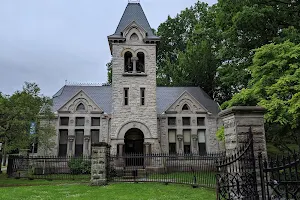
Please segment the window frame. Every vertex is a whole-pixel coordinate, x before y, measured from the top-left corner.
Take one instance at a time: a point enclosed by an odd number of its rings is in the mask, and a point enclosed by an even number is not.
[[[191,126],[191,117],[182,117],[182,125],[185,126]],[[189,123],[187,124],[185,124],[185,118],[186,120],[187,118]]]
[[[205,117],[197,117],[197,126],[205,126]],[[204,123],[199,123],[201,118],[202,119],[204,120],[202,121],[203,120],[200,121]]]
[[[168,117],[168,126],[176,126],[177,123],[176,122],[177,118],[175,117]],[[174,124],[170,123],[173,121],[171,120],[174,120]]]
[[[76,126],[80,127],[85,126],[85,117],[76,117],[75,120],[75,126]],[[83,119],[83,125],[80,125],[78,124],[78,120],[81,120],[79,119]]]
[[[123,105],[125,106],[129,106],[129,88],[127,87],[126,86],[123,90],[123,94],[124,92],[123,97],[124,101]]]
[[[60,123],[59,121],[60,125],[61,126],[69,126],[69,117],[60,117]],[[67,119],[67,124],[63,124],[62,122],[64,121],[61,119]]]
[[[100,120],[100,117],[91,117],[91,126],[100,126],[101,125],[101,122],[100,122],[101,120]],[[96,125],[94,124],[94,121],[96,119],[99,120],[99,123],[98,123]],[[98,122],[98,121],[97,122]]]
[[[145,106],[146,104],[145,99],[145,95],[146,89],[144,88],[140,88],[140,104],[141,106]]]

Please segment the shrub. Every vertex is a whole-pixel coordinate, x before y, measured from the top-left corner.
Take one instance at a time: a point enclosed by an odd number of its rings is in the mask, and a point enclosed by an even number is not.
[[[81,157],[77,158],[72,158],[68,163],[68,165],[72,174],[90,174],[91,172],[91,162],[90,160],[86,160]]]
[[[217,130],[216,135],[217,139],[220,141],[225,141],[224,128],[224,126],[222,126]]]

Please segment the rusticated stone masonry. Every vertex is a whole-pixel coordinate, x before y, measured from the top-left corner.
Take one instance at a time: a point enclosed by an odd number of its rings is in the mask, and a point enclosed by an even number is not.
[[[227,156],[231,156],[236,148],[243,144],[247,141],[247,135],[251,133],[249,133],[249,129],[251,128],[253,135],[253,144],[255,163],[256,173],[257,189],[261,199],[261,182],[259,174],[259,168],[258,157],[260,152],[264,158],[267,158],[267,153],[265,133],[264,124],[264,117],[265,109],[261,107],[255,106],[238,106],[222,111],[219,115],[223,121],[224,126],[225,142],[225,147]]]
[[[90,184],[93,186],[100,186],[107,185],[107,172],[106,168],[107,164],[107,155],[109,152],[109,145],[106,143],[98,143],[92,145],[92,154],[91,173],[91,179]]]

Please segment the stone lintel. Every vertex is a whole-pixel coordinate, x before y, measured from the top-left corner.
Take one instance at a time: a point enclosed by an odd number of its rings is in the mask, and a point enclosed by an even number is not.
[[[123,76],[149,76],[147,74],[143,73],[123,73]]]
[[[177,111],[165,111],[165,114],[177,114]]]
[[[262,107],[258,106],[234,106],[219,113],[219,117],[223,118],[229,115],[236,114],[261,114],[263,115],[266,111],[266,109]]]
[[[110,147],[110,145],[104,142],[99,142],[101,143],[96,143],[92,144],[92,147]]]
[[[89,113],[94,114],[103,114],[105,112],[101,111],[92,111]]]

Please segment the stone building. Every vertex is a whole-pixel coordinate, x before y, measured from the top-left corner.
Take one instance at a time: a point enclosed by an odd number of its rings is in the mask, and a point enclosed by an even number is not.
[[[200,87],[156,87],[156,52],[159,47],[160,38],[154,35],[142,8],[139,3],[128,3],[124,13],[114,34],[107,37],[112,56],[112,86],[64,85],[53,97],[53,110],[56,116],[55,124],[57,132],[55,139],[56,145],[51,154],[59,156],[68,156],[91,155],[91,143],[106,142],[111,145],[111,150],[113,154],[134,153],[163,153],[194,154],[218,151],[219,147],[216,138],[216,134],[219,109],[218,104],[209,97]]]

